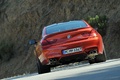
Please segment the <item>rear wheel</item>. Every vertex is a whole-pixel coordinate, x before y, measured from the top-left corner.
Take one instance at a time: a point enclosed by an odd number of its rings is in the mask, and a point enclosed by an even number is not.
[[[95,59],[90,59],[89,62],[90,64],[94,64],[95,63]]]
[[[100,54],[96,56],[95,61],[98,62],[105,62],[106,60],[106,53],[104,49],[103,54]]]
[[[37,59],[37,64],[38,74],[40,74],[50,72],[50,66],[46,65],[42,65],[39,59]]]
[[[103,54],[96,55],[94,59],[90,59],[89,62],[91,64],[95,63],[104,62],[106,61],[106,53],[104,48]]]

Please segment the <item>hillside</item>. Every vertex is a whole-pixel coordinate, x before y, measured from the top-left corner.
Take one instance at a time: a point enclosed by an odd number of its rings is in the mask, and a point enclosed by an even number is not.
[[[93,1],[87,0],[46,0],[48,1],[40,0],[0,0],[0,38],[1,44],[4,40],[7,44],[13,43],[12,59],[5,61],[0,60],[0,78],[16,75],[26,73],[31,73],[36,71],[36,66],[35,57],[33,53],[33,51],[34,47],[29,45],[28,42],[31,38],[32,39],[40,40],[42,28],[50,24],[60,22],[66,21],[73,20],[83,19],[89,16],[102,15],[106,15],[108,18],[108,24],[107,33],[104,37],[104,41],[108,59],[113,58],[119,58],[120,56],[120,43],[119,45],[120,37],[120,1],[118,0],[91,0]]]

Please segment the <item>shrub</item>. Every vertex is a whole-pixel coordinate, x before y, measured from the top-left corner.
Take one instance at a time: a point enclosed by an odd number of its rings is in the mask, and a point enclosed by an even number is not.
[[[97,30],[103,37],[106,33],[107,26],[108,18],[104,15],[101,16],[97,15],[94,17],[90,17],[92,16],[87,17],[86,20],[90,25],[96,29],[97,29]]]
[[[14,52],[13,47],[14,46],[12,42],[3,40],[1,40],[0,43],[0,60],[5,61],[6,61],[10,60],[13,55]]]

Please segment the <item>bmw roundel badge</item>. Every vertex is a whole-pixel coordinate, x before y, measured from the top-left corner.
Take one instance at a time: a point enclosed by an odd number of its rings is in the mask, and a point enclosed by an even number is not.
[[[71,37],[71,35],[68,35],[67,38],[70,39]]]

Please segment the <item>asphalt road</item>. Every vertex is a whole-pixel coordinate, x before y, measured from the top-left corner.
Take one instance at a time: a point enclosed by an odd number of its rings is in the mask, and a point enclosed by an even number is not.
[[[86,64],[78,65],[75,66],[75,65],[69,67],[64,66],[61,68],[57,68],[52,70],[52,72],[38,75],[37,73],[27,75],[20,77],[21,76],[12,78],[8,79],[10,80],[10,79],[14,80],[12,79],[17,80],[120,80],[120,59],[112,59],[114,60],[109,60],[105,62],[101,63],[96,63],[91,65],[87,63]]]

